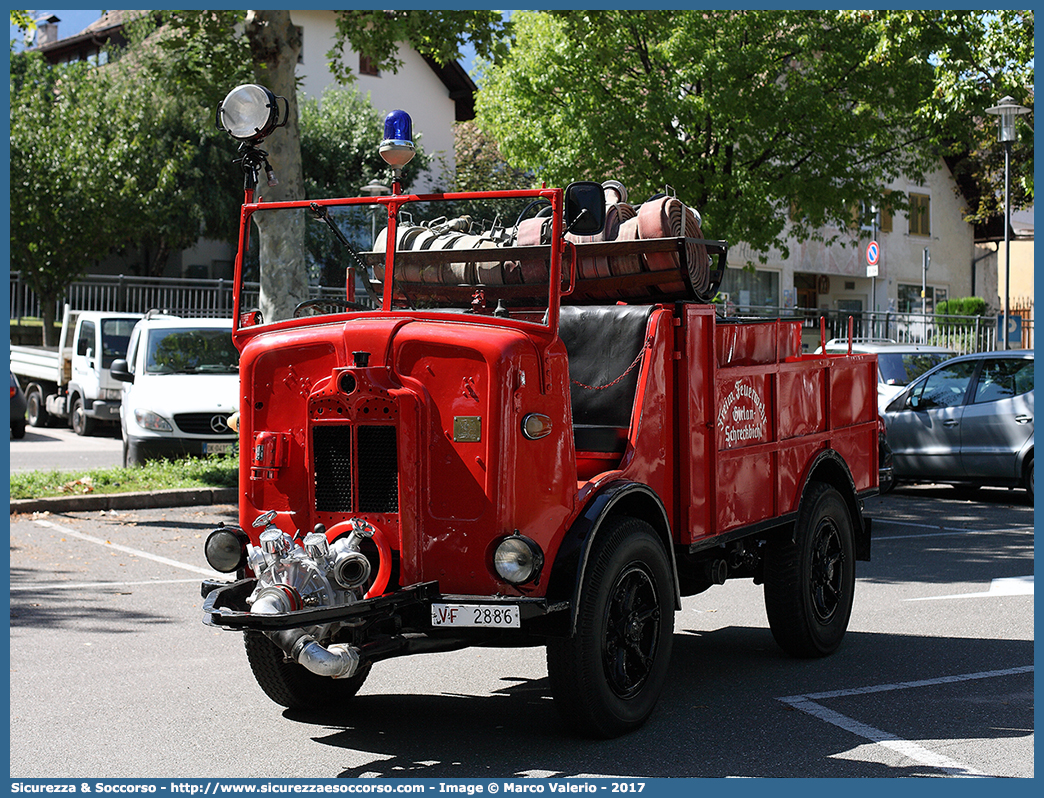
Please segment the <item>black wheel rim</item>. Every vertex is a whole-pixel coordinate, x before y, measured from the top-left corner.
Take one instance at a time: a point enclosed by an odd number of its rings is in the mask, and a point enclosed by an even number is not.
[[[831,621],[843,601],[845,560],[840,531],[832,519],[824,519],[818,526],[812,541],[810,585],[810,596],[813,610],[818,620],[825,624]]]
[[[649,677],[655,658],[658,642],[658,630],[661,612],[655,583],[651,575],[642,564],[633,564],[624,569],[616,581],[610,594],[606,609],[603,651],[603,661],[609,686],[616,695],[622,698],[630,698],[640,691]]]

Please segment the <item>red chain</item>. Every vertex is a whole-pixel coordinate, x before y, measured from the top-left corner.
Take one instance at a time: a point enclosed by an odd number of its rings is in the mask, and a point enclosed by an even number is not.
[[[601,386],[594,386],[588,385],[576,380],[571,380],[571,383],[585,389],[592,390],[605,390],[615,385],[625,378],[642,360],[646,351],[651,345],[652,342],[651,337],[646,340],[642,349],[634,360],[626,370],[621,375],[611,382]]]

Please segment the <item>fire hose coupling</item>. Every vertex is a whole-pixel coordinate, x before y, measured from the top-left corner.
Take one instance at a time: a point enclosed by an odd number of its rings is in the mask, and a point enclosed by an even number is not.
[[[334,644],[324,648],[314,637],[299,629],[266,633],[288,656],[311,672],[321,676],[336,678],[347,678],[353,676],[359,667],[361,657],[358,650],[350,646],[342,644]]]
[[[333,560],[332,572],[335,580],[342,588],[355,589],[361,587],[369,581],[372,569],[369,559],[360,551],[361,540],[372,538],[376,532],[375,528],[363,519],[353,518],[350,520],[351,530],[348,536],[337,540],[331,545],[329,550]]]
[[[252,612],[259,614],[279,614],[296,611],[302,609],[304,605],[301,595],[294,587],[284,584],[276,584],[263,589],[257,594],[252,606]]]

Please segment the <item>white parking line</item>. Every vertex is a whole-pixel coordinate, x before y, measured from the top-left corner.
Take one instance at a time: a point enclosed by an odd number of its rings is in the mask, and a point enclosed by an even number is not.
[[[82,533],[76,530],[56,524],[50,521],[38,519],[33,522],[41,526],[53,529],[63,534],[78,538],[96,544],[132,555],[174,567],[212,577],[221,575],[211,569],[194,566],[183,563],[143,551],[124,546]]]
[[[898,535],[884,535],[874,534],[873,538],[874,542],[893,540],[901,540],[944,536],[990,534],[1026,531],[1031,530],[1030,526],[1015,528],[987,529],[977,529],[942,527],[937,525],[906,522],[883,519],[875,519],[875,529],[887,525],[903,527],[919,528],[933,530],[932,532]]]
[[[897,753],[922,764],[937,768],[952,776],[983,777],[988,775],[976,769],[928,749],[921,745],[868,725],[823,706],[819,700],[884,692],[1014,675],[1033,672],[1033,665],[1002,670],[964,674],[954,676],[923,680],[783,697],[778,696],[777,700]]]
[[[10,588],[11,592],[36,592],[40,593],[52,590],[87,589],[102,588],[114,588],[191,583],[192,584],[199,584],[199,578],[192,579],[160,580],[121,582],[54,583],[35,583],[31,585],[16,586],[11,584]]]
[[[990,590],[982,592],[911,598],[903,601],[923,601],[1007,596],[1024,595],[1034,595],[1034,576],[1024,577],[998,578],[991,581]]]

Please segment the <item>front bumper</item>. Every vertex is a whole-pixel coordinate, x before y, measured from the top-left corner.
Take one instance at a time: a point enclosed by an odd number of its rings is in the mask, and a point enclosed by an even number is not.
[[[237,438],[215,438],[211,439],[195,438],[151,437],[138,437],[128,436],[128,445],[132,459],[136,461],[165,458],[170,459],[188,456],[203,456],[213,453],[214,443],[224,448],[237,444]]]
[[[204,598],[203,621],[206,625],[237,631],[255,631],[268,632],[338,623],[353,627],[369,626],[394,618],[398,627],[405,631],[424,633],[434,631],[431,621],[431,604],[442,602],[463,605],[499,605],[517,607],[523,625],[569,607],[567,602],[550,603],[543,598],[443,595],[439,591],[437,582],[419,583],[376,598],[359,601],[348,605],[299,610],[292,612],[266,615],[250,613],[245,601],[256,585],[256,579],[246,579],[231,583],[207,580],[202,583],[201,593]],[[465,630],[453,629],[454,634],[462,632],[488,632],[484,628]]]
[[[120,422],[120,401],[95,400],[90,410],[87,411],[87,415],[98,420]]]

